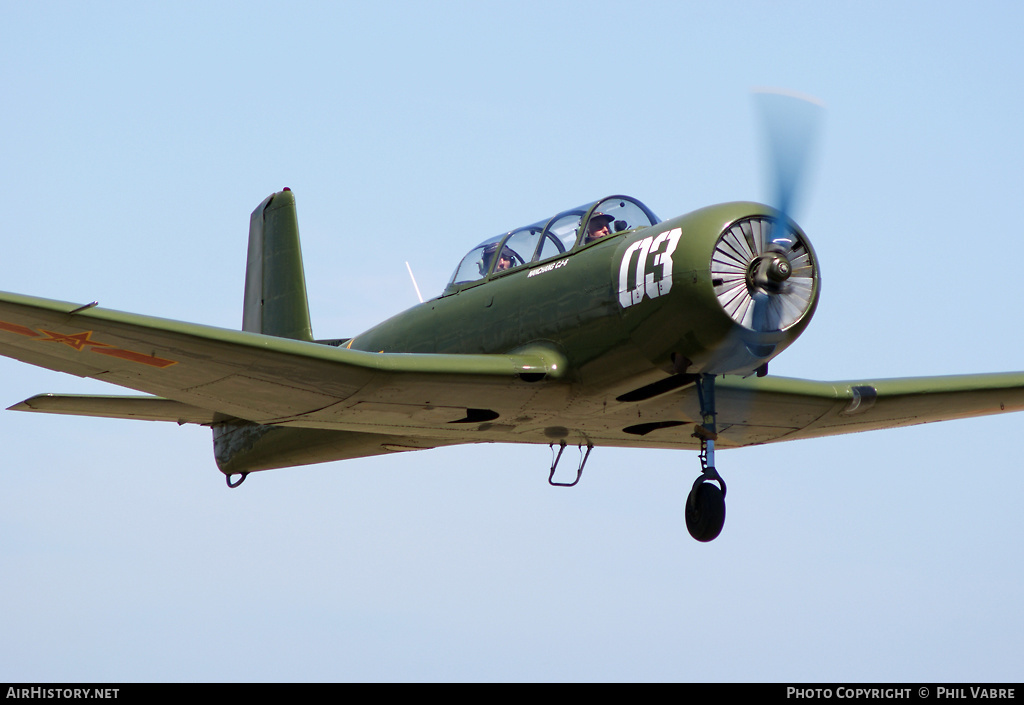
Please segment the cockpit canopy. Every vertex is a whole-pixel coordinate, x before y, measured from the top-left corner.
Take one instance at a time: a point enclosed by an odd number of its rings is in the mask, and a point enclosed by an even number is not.
[[[551,218],[498,235],[482,242],[465,256],[455,271],[444,293],[451,293],[469,285],[528,264],[554,258],[570,251],[588,246],[608,236],[656,224],[660,221],[645,205],[627,196],[613,196],[562,212]]]

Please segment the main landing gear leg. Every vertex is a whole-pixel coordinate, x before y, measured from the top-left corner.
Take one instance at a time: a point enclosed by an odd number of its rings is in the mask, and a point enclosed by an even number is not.
[[[693,436],[699,439],[701,446],[700,457],[702,473],[695,481],[686,501],[685,518],[688,531],[695,540],[708,543],[719,535],[724,525],[726,484],[715,468],[714,450],[717,439],[715,398],[714,393],[714,375],[702,374],[696,384],[700,406],[702,421],[701,425],[696,426]]]

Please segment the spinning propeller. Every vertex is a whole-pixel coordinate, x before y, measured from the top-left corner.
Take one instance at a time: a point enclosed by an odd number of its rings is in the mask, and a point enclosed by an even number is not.
[[[789,224],[820,122],[822,105],[812,98],[776,91],[756,91],[754,96],[763,120],[773,188],[772,205],[781,213],[779,218],[755,217],[738,222],[722,236],[716,246],[712,264],[712,273],[717,298],[732,318],[746,328],[759,333],[769,333],[784,330],[799,320],[810,304],[814,293],[815,264],[807,244]]]
[[[816,265],[813,253],[791,217],[820,120],[821,105],[812,99],[776,91],[759,91],[754,94],[766,132],[775,214],[756,214],[732,223],[716,242],[711,264],[712,284],[720,305],[742,329],[734,331],[733,349],[744,349],[747,354],[738,359],[726,357],[719,374],[727,373],[730,366],[745,365],[747,374],[759,360],[768,360],[787,337],[787,329],[799,324],[814,303],[816,294]],[[687,529],[696,540],[704,542],[716,539],[725,522],[725,483],[715,466],[715,446],[719,434],[735,424],[749,424],[750,405],[754,397],[751,393],[730,394],[727,415],[719,416],[722,406],[715,403],[715,371],[699,375],[696,384],[701,422],[692,434],[700,441],[701,472],[688,495],[685,510]],[[755,369],[758,375],[767,373],[767,361]]]

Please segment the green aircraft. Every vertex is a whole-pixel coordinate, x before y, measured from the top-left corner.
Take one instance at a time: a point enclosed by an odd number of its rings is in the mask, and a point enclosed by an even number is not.
[[[664,221],[638,200],[616,194],[487,239],[461,259],[444,293],[351,338],[316,340],[310,323],[293,192],[287,189],[266,198],[251,215],[241,331],[230,330],[9,293],[0,293],[0,354],[34,365],[104,381],[144,393],[130,396],[40,394],[13,406],[13,410],[199,424],[212,427],[216,464],[233,488],[254,471],[470,443],[526,443],[550,445],[554,459],[547,479],[552,485],[575,486],[594,446],[698,450],[701,469],[685,502],[685,520],[692,537],[707,542],[718,536],[724,524],[726,485],[716,468],[715,450],[1021,410],[1024,406],[1024,373],[828,382],[767,376],[769,362],[797,339],[812,319],[820,294],[819,262],[806,235],[789,215],[802,168],[796,147],[785,147],[776,159],[778,189],[774,207],[746,201],[716,205]],[[575,477],[554,478],[563,450],[569,445],[580,447]]]

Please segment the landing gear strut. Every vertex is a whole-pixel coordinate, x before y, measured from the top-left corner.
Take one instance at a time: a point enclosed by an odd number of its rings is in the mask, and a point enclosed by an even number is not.
[[[717,437],[715,417],[714,375],[702,374],[696,384],[701,413],[701,424],[695,427],[694,436],[700,440],[701,447],[700,458],[702,470],[701,474],[695,481],[686,501],[685,518],[688,531],[695,540],[708,543],[719,535],[724,525],[726,484],[715,468],[714,447]]]

